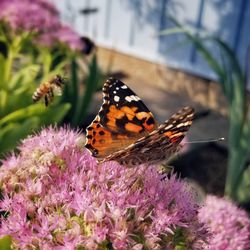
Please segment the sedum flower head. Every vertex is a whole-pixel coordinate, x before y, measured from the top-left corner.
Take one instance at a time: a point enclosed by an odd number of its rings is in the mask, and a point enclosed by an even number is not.
[[[211,249],[220,250],[242,250],[249,249],[250,243],[250,219],[247,213],[243,210],[239,208],[234,204],[230,201],[223,198],[219,198],[215,196],[209,195],[206,199],[204,206],[200,209],[199,216],[200,220],[204,223],[207,224],[213,236],[210,241]]]
[[[10,0],[0,0],[0,21],[3,21],[8,24],[15,33],[26,32],[31,32],[37,35],[35,42],[41,45],[46,46],[55,46],[58,44],[62,44],[67,45],[70,49],[75,50],[79,50],[83,51],[87,45],[81,40],[80,36],[69,27],[61,23],[59,16],[59,13],[55,6],[50,2],[46,0]]]
[[[3,197],[0,203],[0,211],[5,216],[1,218],[0,237],[8,235],[12,236],[14,249],[84,249],[173,249],[179,245],[194,249],[205,249],[207,234],[197,217],[198,207],[193,193],[186,184],[174,175],[170,177],[160,175],[154,167],[141,166],[130,169],[111,161],[99,166],[83,146],[85,140],[81,134],[66,128],[55,129],[49,128],[44,130],[39,134],[25,139],[19,147],[19,156],[12,155],[2,162],[0,174],[0,183]]]

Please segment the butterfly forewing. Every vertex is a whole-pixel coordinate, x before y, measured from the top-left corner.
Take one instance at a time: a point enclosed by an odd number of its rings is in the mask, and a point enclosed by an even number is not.
[[[105,83],[103,87],[103,96],[104,102],[101,109],[99,113],[100,119],[101,124],[108,129],[114,132],[121,134],[131,134],[132,137],[136,133],[140,133],[142,136],[152,131],[156,128],[156,122],[152,114],[145,105],[140,99],[129,87],[119,80],[114,79],[110,77]]]

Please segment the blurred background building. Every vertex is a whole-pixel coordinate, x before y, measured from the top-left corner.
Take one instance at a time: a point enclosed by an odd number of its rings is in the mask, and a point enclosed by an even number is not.
[[[80,1],[76,0],[53,0],[61,11],[63,20],[69,23],[81,34],[89,36],[99,45],[107,48],[111,48],[124,53],[154,62],[168,65],[191,73],[210,78],[214,78],[214,75],[207,65],[198,54],[195,46],[191,44],[185,44],[183,39],[184,35],[180,34],[165,36],[159,36],[160,31],[173,27],[173,25],[169,17],[173,17],[183,25],[200,34],[207,34],[218,36],[224,40],[234,51],[238,56],[242,64],[245,62],[246,50],[250,40],[249,34],[250,8],[250,3],[246,0],[149,0],[142,1],[138,0],[84,0]],[[220,51],[216,48],[212,48],[217,58],[221,58]],[[207,41],[208,46],[215,46],[211,44]]]

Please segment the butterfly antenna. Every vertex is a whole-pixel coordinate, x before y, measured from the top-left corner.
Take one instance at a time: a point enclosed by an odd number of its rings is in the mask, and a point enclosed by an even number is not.
[[[185,142],[182,144],[192,144],[201,143],[216,142],[223,141],[226,139],[223,137],[220,138],[207,140],[201,140],[193,141]]]

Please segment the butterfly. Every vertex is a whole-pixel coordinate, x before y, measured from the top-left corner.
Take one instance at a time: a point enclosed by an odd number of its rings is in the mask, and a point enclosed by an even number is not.
[[[137,95],[123,82],[114,78],[110,78],[104,83],[103,90],[103,103],[97,115],[93,121],[86,129],[86,142],[85,146],[97,160],[101,163],[109,161],[115,161],[125,166],[130,167],[136,166],[142,164],[148,165],[161,163],[166,160],[176,152],[179,148],[179,144],[186,134],[192,123],[194,116],[194,109],[190,107],[184,107],[172,116],[162,124],[158,126],[156,121],[153,115]]]

